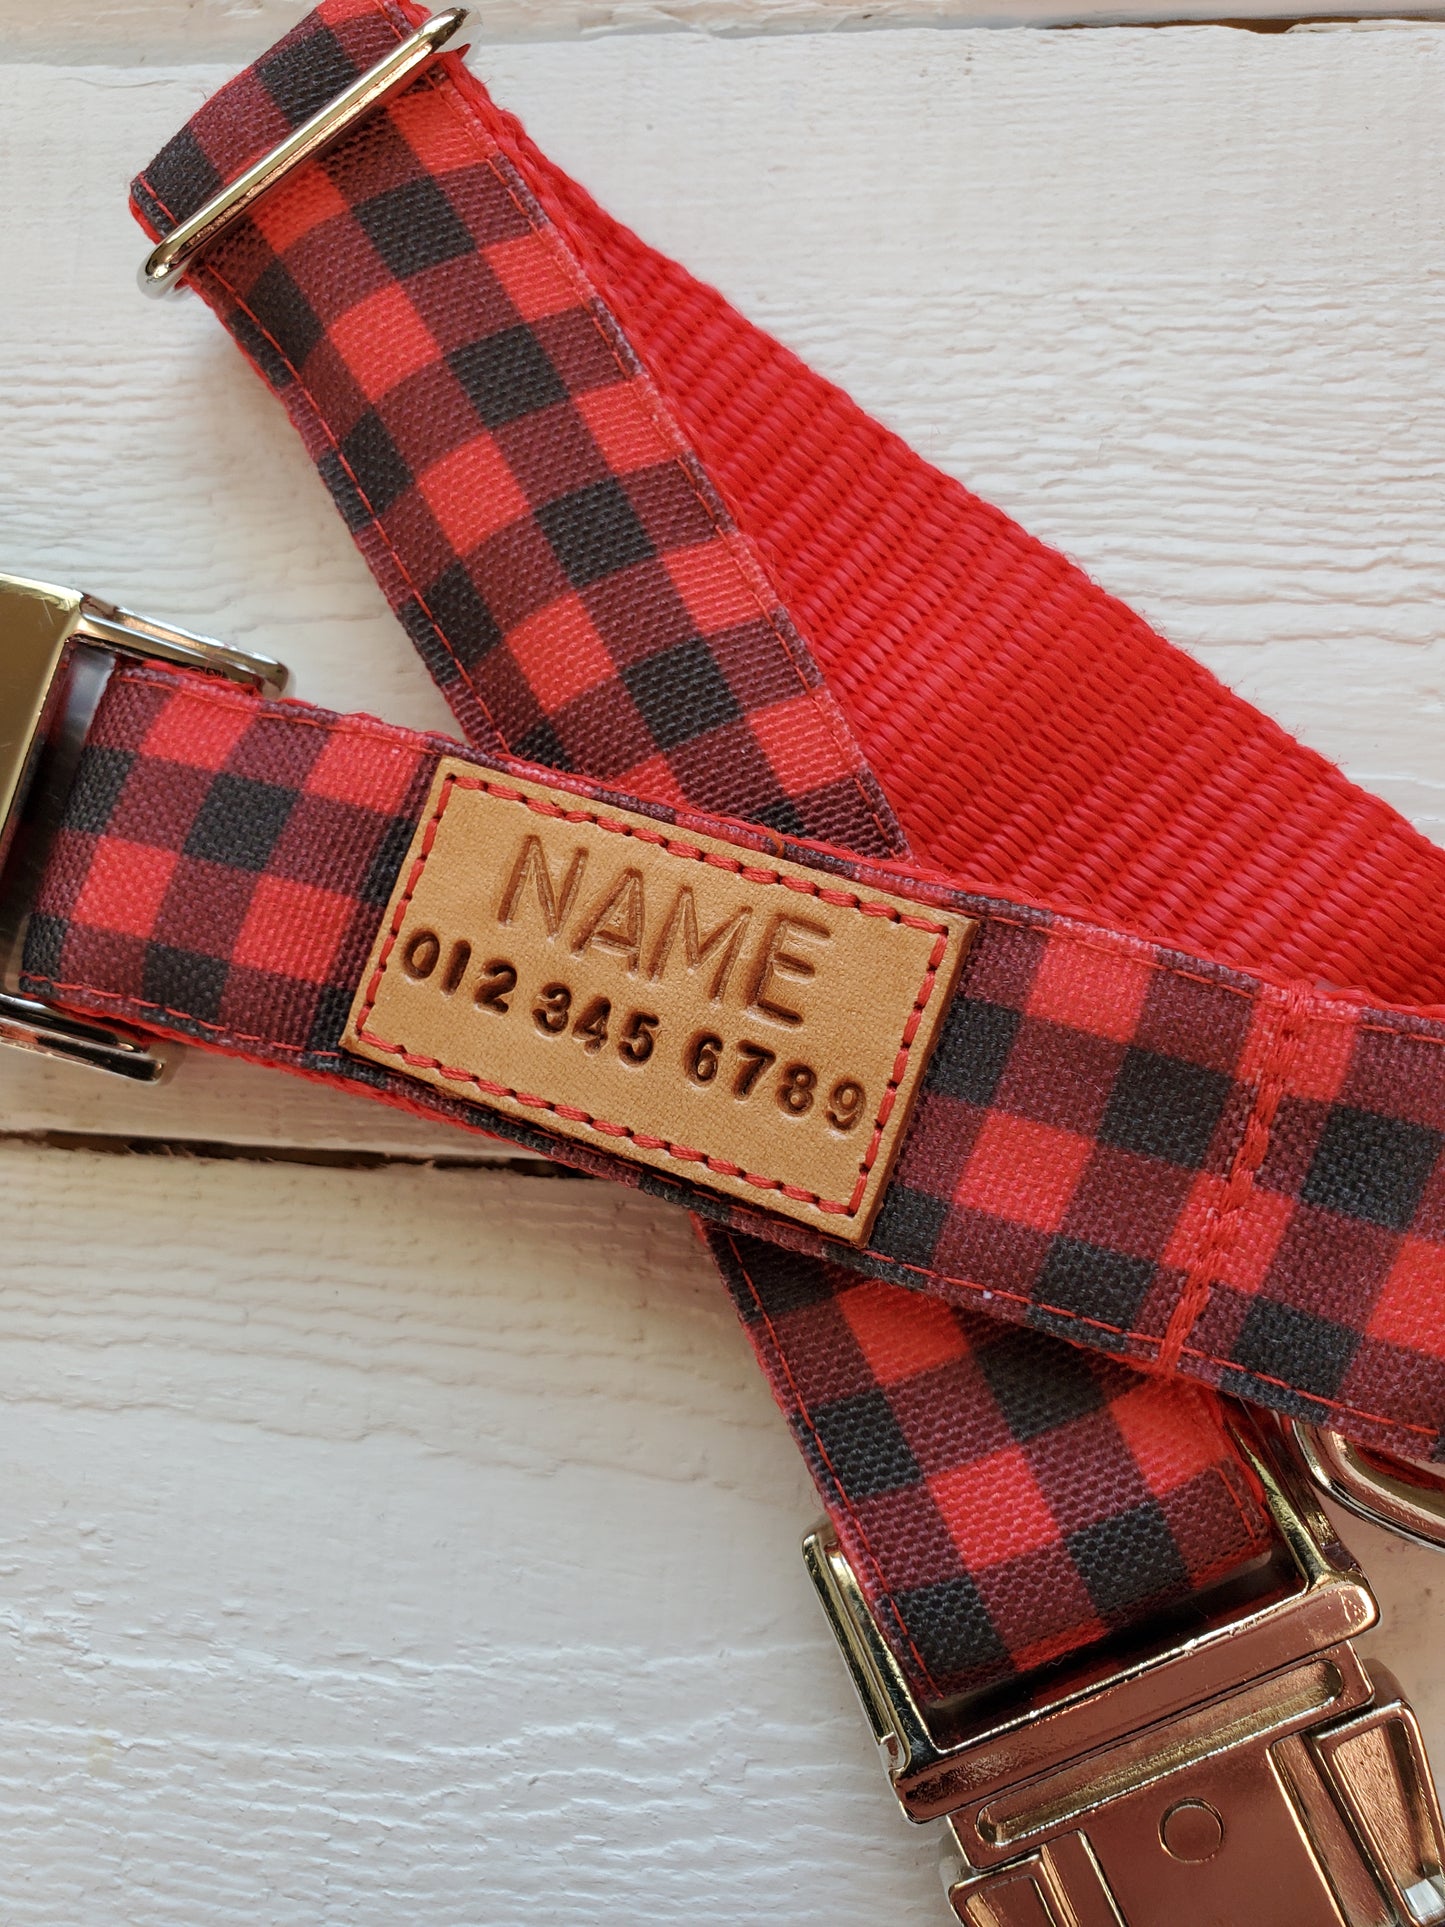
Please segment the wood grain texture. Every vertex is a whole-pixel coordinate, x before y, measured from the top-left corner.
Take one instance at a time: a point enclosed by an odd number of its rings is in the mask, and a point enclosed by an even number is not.
[[[0,1709],[0,1913],[23,1927],[313,1927],[528,1927],[539,1918],[843,1927],[937,1920],[931,1841],[896,1821],[795,1556],[815,1501],[686,1222],[635,1195],[496,1172],[360,1171],[86,1155],[0,1141],[0,1419],[10,1486],[0,1516],[0,1631],[10,1659]],[[623,215],[707,275],[945,465],[1063,547],[1254,699],[1445,839],[1442,295],[1437,270],[1445,43],[1428,27],[1266,37],[1208,29],[1062,35],[913,32],[733,39],[670,35],[491,47],[475,62],[553,151]],[[276,31],[287,8],[115,0],[78,51],[79,9],[63,0],[34,28],[10,10],[0,72],[7,295],[0,307],[0,501],[5,561],[286,656],[317,699],[444,727],[442,711],[274,405],[197,303],[143,304],[123,183],[226,71]],[[290,1080],[192,1056],[165,1092],[143,1094],[11,1056],[0,1068],[4,1128],[442,1155],[477,1142]],[[1435,1566],[1351,1524],[1390,1615],[1382,1644],[1445,1749]],[[516,1],[533,32],[571,31],[584,17]]]
[[[477,33],[484,45],[671,33],[727,38],[798,33],[881,31],[907,27],[968,28],[1099,26],[1130,22],[1219,20],[1268,23],[1274,31],[1302,18],[1311,29],[1333,16],[1347,22],[1399,13],[1385,0],[1220,0],[1041,0],[489,0],[474,9]],[[163,66],[178,62],[227,61],[239,66],[306,14],[313,0],[52,0],[44,7],[23,7],[18,0],[5,0],[0,15],[4,36],[0,57],[68,65]],[[1412,16],[1440,15],[1441,6],[1411,8]]]
[[[789,1922],[929,1918],[928,1842],[892,1823],[857,1715],[796,1563],[797,1526],[812,1513],[808,1482],[686,1220],[598,1184],[397,1171],[362,1175],[184,1163],[138,1170],[121,1159],[13,1150],[0,1153],[7,1208],[0,1286],[7,1494],[0,1527],[0,1638],[7,1680],[0,1717],[0,1908],[7,1923],[310,1927],[510,1927],[545,1917],[602,1923],[754,1921],[778,1904]],[[823,1870],[835,1856],[847,1866],[851,1911],[840,1915]]]
[[[617,1927],[637,1922],[923,1927],[939,1918],[931,1839],[897,1819],[795,1550],[814,1498],[705,1258],[680,1216],[649,1200],[591,1183],[397,1170],[368,1174],[125,1159],[0,1148],[6,1236],[0,1254],[1,1442],[8,1482],[0,1523],[0,1642],[7,1683],[0,1709],[0,1910],[14,1927],[140,1922],[152,1927],[380,1927],[530,1927],[540,1916]],[[1445,1688],[1430,1661],[1440,1584],[1429,1554],[1361,1546],[1395,1616],[1386,1647],[1439,1745],[1445,1738]]]

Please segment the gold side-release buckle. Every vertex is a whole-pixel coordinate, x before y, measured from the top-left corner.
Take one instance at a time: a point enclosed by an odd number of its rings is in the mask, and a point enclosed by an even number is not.
[[[0,1043],[85,1064],[149,1084],[165,1075],[167,1051],[121,1027],[73,1017],[19,991],[19,967],[30,905],[92,721],[118,656],[158,661],[223,678],[259,694],[281,694],[289,678],[283,665],[202,637],[154,623],[79,592],[0,573]]]
[[[955,1917],[973,1927],[1432,1927],[1445,1921],[1442,1822],[1416,1719],[1388,1673],[1364,1666],[1350,1642],[1374,1624],[1379,1611],[1367,1583],[1292,1464],[1241,1427],[1238,1441],[1263,1485],[1279,1552],[1218,1596],[1208,1614],[1159,1630],[1152,1641],[1051,1674],[1025,1702],[978,1701],[929,1720],[912,1692],[830,1528],[805,1540],[805,1559],[866,1710],[904,1813],[914,1821],[947,1820],[944,1883]]]

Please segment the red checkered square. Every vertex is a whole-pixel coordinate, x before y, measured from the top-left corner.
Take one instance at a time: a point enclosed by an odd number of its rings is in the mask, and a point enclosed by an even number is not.
[[[1291,1081],[1292,1096],[1328,1103],[1339,1097],[1350,1069],[1358,1034],[1355,1024],[1335,1019],[1310,1023],[1302,1039]]]
[[[687,808],[689,799],[667,758],[659,754],[636,766],[632,774],[639,794],[655,802],[681,810]]]
[[[923,1294],[900,1294],[895,1287],[867,1282],[844,1292],[838,1302],[878,1384],[889,1385],[965,1356],[968,1350],[951,1307]]]
[[[199,684],[190,689],[182,685],[172,700],[160,708],[138,746],[146,757],[213,771],[222,769],[254,720],[253,712],[244,704],[213,701],[211,691]]]
[[[455,555],[469,555],[481,542],[527,515],[527,501],[496,446],[490,439],[477,437],[425,470],[417,485]]]
[[[287,115],[271,95],[255,70],[246,70],[230,86],[235,89],[231,113],[210,117],[205,144],[206,157],[222,178],[234,178],[257,157],[284,139],[291,129]]]
[[[1232,1195],[1228,1178],[1207,1170],[1196,1177],[1161,1255],[1165,1265],[1189,1270],[1213,1240]]]
[[[929,1488],[966,1567],[977,1573],[1056,1543],[1058,1536],[1058,1523],[1021,1447],[1016,1446],[929,1479]]]
[[[849,1522],[855,1529],[855,1535],[868,1549],[868,1565],[873,1572],[886,1575],[889,1589],[929,1588],[956,1580],[960,1567],[959,1554],[927,1485],[911,1485],[874,1496],[858,1495],[849,1506]],[[904,1642],[908,1635],[900,1629]]]
[[[322,169],[305,169],[283,181],[254,204],[249,217],[259,229],[270,249],[277,256],[282,256],[302,237],[311,233],[323,223],[348,213],[348,203]]]
[[[356,907],[349,897],[284,878],[262,877],[257,883],[247,916],[231,952],[231,962],[319,984],[329,981],[338,950],[351,929]]]
[[[1128,954],[1122,946],[1108,948],[1062,937],[1047,947],[1026,1005],[1028,1014],[1071,1026],[1089,1034],[1123,1043],[1133,1039],[1155,971],[1152,959]]]
[[[155,926],[179,857],[172,851],[129,843],[115,838],[98,839],[82,888],[76,896],[71,914],[76,922],[97,929],[135,936],[147,936]]]
[[[646,391],[640,377],[591,390],[576,399],[579,412],[611,471],[622,476],[668,459],[673,452],[661,428],[644,399]]]
[[[307,793],[390,815],[399,811],[416,783],[421,757],[416,738],[404,739],[400,732],[356,731],[341,727],[326,733],[320,752],[306,775]]]
[[[737,571],[720,569],[712,543],[677,551],[666,557],[669,578],[701,633],[714,634],[753,621],[766,614],[750,584]]]
[[[467,173],[476,169],[477,157],[475,136],[460,116],[436,112],[436,100],[420,89],[398,95],[389,105],[388,119],[426,174],[444,181],[451,176],[462,177],[456,185],[459,197],[464,190]]]
[[[1217,1409],[1209,1399],[1192,1393],[1183,1395],[1193,1407],[1196,1423],[1181,1424],[1181,1396],[1177,1389],[1160,1379],[1138,1378],[1111,1403],[1110,1414],[1132,1456],[1148,1489],[1157,1496],[1175,1492],[1197,1479],[1213,1472],[1228,1455]]]
[[[1408,1350],[1422,1350],[1445,1357],[1436,1311],[1445,1273],[1440,1244],[1407,1237],[1401,1242],[1389,1272],[1370,1312],[1368,1328],[1371,1337]]]
[[[508,646],[545,712],[558,713],[567,703],[615,674],[615,665],[579,596],[569,596],[511,630]]]
[[[493,245],[486,250],[486,262],[497,276],[522,320],[531,322],[575,307],[576,286],[561,272],[555,253],[542,234],[531,231]],[[642,459],[659,459],[666,449],[660,449]],[[640,465],[640,461],[632,464],[610,463],[615,468]],[[626,411],[635,419],[636,408]],[[584,413],[591,414],[584,404]]]
[[[960,1209],[982,1211],[1042,1230],[1059,1230],[1094,1150],[1088,1139],[1002,1113],[992,1113],[985,1121],[955,1191],[954,1202]]]
[[[1103,1249],[1142,1259],[1155,1259],[1170,1248],[1173,1232],[1193,1190],[1193,1175],[1108,1144],[1095,1144],[1070,1202],[1065,1219],[1068,1234]]]
[[[437,360],[438,346],[404,289],[388,283],[331,322],[329,340],[368,399],[376,401],[404,380]]]
[[[1339,1095],[1340,1101],[1360,1111],[1396,1118],[1427,1131],[1436,1131],[1445,1112],[1445,1054],[1434,1026],[1423,1027],[1415,1023],[1384,1023],[1363,1015],[1355,1027],[1356,1042],[1347,1077]]]
[[[838,744],[811,697],[801,693],[786,701],[756,710],[749,717],[749,727],[774,773],[787,772],[783,788],[796,794],[822,788],[837,777]]]
[[[1261,1289],[1269,1277],[1296,1211],[1293,1201],[1257,1187],[1249,1193],[1247,1202],[1234,1213],[1230,1236],[1221,1240],[1212,1254],[1216,1278],[1238,1292],[1253,1293]]]
[[[182,855],[154,923],[146,933],[147,941],[176,957],[178,983],[173,991],[167,984],[157,1001],[176,1014],[185,1014],[195,993],[186,982],[200,958],[223,968],[203,971],[208,992],[222,975],[251,903],[257,879],[248,870]]]

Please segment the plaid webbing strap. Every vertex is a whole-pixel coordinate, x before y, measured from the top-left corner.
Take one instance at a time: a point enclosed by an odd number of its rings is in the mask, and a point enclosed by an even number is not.
[[[441,756],[459,747],[360,716],[338,717],[296,702],[263,702],[213,682],[135,666],[115,674],[91,731],[26,940],[26,982],[58,1000],[359,1088],[680,1198],[713,1216],[710,1241],[750,1335],[878,1612],[928,1701],[1067,1652],[1219,1578],[1267,1543],[1259,1501],[1226,1438],[1212,1394],[972,1313],[981,1293],[939,1280],[938,1297],[888,1281],[918,1275],[869,1251],[864,1275],[827,1260],[827,1241],[782,1228],[698,1189],[429,1089],[337,1048],[345,1016]],[[1001,1074],[986,1028],[1042,965],[1031,946],[1058,940],[1047,921],[1031,928],[1010,918],[984,952],[994,973],[966,987],[936,1055],[919,1122],[988,1112],[968,1097],[969,1079]],[[883,863],[835,857],[836,882],[930,889]],[[749,832],[690,811],[668,811],[664,822],[737,839]],[[500,752],[467,751],[479,766],[509,771]],[[755,833],[747,856],[774,857],[777,843]],[[569,777],[584,799],[598,787]],[[808,853],[784,838],[783,856]]]
[[[1436,1450],[1441,1432],[1445,1215],[1445,859],[996,513],[968,497],[685,275],[609,222],[450,61],[277,192],[209,255],[198,284],[286,402],[384,587],[477,742],[591,776],[685,824],[713,809],[762,825],[756,849],[818,836],[858,854],[824,859],[842,875],[970,909],[984,921],[869,1247],[858,1253],[651,1172],[643,1178],[717,1220],[713,1244],[871,1595],[928,1696],[1037,1662],[1205,1582],[1261,1545],[1261,1517],[1206,1395],[1135,1377],[1098,1350],[1200,1378],[1407,1451]],[[26,968],[36,990],[464,1118],[467,1109],[336,1051],[345,1012],[440,745],[365,721],[264,704],[150,671],[125,671],[106,700],[32,929]],[[379,0],[333,0],[206,106],[135,188],[146,225],[164,232],[390,45],[420,17]],[[476,1109],[470,1119],[599,1170],[608,1160]],[[1096,1348],[1075,1353],[969,1315],[978,1306]],[[900,824],[937,884],[874,856],[901,848]],[[864,762],[887,772],[888,814]]]

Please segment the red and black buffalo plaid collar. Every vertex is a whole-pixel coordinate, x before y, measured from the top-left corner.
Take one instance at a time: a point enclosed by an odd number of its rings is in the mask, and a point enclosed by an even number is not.
[[[673,1197],[697,1211],[876,1613],[925,1700],[1010,1676],[1188,1596],[1256,1555],[1268,1538],[1259,1494],[1223,1432],[1215,1387],[1416,1456],[1445,1451],[1445,858],[1000,515],[947,480],[682,271],[618,227],[543,158],[467,72],[449,60],[292,177],[207,253],[194,281],[289,410],[380,582],[487,768],[545,766],[578,790],[982,919],[870,1242],[857,1251],[698,1187],[436,1093],[339,1050],[345,1015],[444,742],[147,668],[119,672],[101,706],[35,906],[24,963],[34,994],[372,1092]],[[410,30],[421,16],[388,0],[330,0],[198,113],[134,186],[143,224],[164,234]]]

